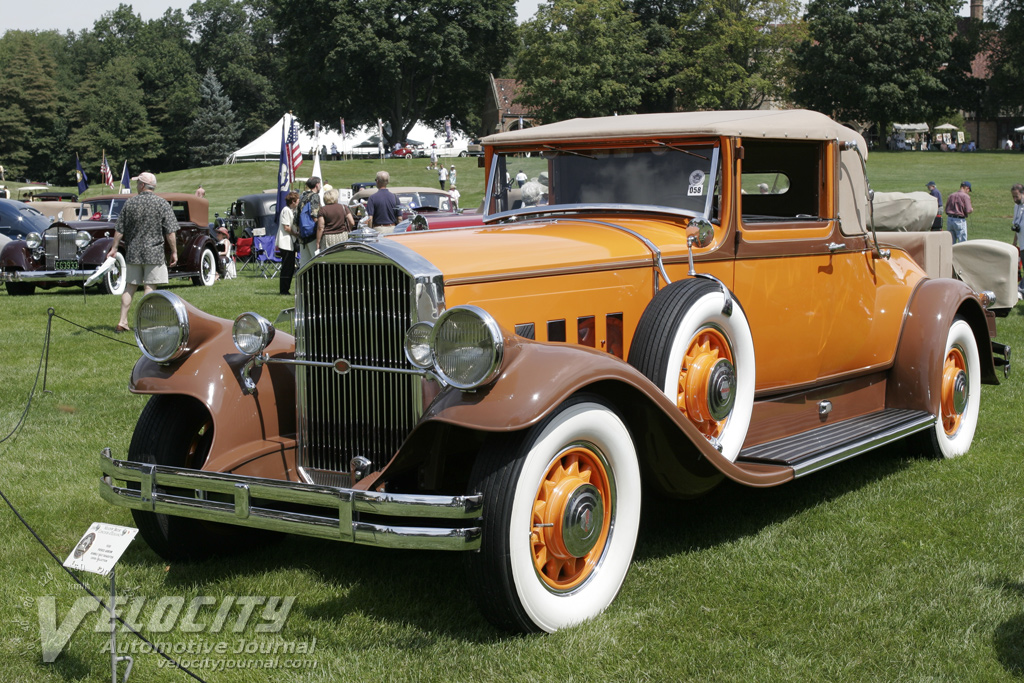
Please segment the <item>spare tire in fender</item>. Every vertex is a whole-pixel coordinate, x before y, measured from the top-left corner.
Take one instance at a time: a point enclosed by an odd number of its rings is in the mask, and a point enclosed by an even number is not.
[[[629,351],[628,362],[661,388],[668,398],[674,401],[686,418],[731,461],[735,461],[743,444],[751,418],[755,385],[755,356],[751,331],[741,306],[721,284],[713,280],[694,278],[671,283],[657,294],[641,316]]]

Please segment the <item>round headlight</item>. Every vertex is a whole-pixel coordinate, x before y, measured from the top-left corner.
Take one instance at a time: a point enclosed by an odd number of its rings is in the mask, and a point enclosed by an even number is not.
[[[235,345],[241,353],[248,355],[256,355],[262,352],[270,343],[274,339],[275,329],[267,319],[253,312],[247,312],[238,316],[234,322],[232,329],[232,335]]]
[[[92,241],[92,237],[88,232],[84,231],[79,231],[76,235],[75,242],[76,246],[81,249],[88,245]]]
[[[27,246],[31,249],[35,249],[39,247],[42,243],[42,239],[41,235],[37,232],[32,232],[27,235],[25,239]]]
[[[460,389],[472,389],[487,383],[495,377],[500,367],[503,354],[503,336],[497,323],[490,314],[475,306],[457,306],[442,313],[434,327],[431,336],[431,344],[436,371],[445,382]]]
[[[423,369],[430,368],[433,363],[430,344],[430,337],[433,327],[432,323],[424,322],[418,322],[407,330],[404,344],[404,348],[406,356],[412,365]]]
[[[137,342],[144,355],[155,362],[162,363],[176,359],[184,353],[187,347],[189,334],[189,324],[187,312],[183,301],[175,294],[159,290],[146,295],[140,302],[136,315],[135,333]]]

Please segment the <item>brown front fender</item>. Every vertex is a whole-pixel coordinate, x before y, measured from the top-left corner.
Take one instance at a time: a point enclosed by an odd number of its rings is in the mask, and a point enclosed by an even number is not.
[[[718,472],[745,485],[772,486],[792,479],[792,469],[783,467],[751,465],[739,466],[723,457],[680,412],[661,390],[631,365],[608,353],[578,346],[517,339],[519,345],[514,356],[491,386],[474,393],[448,388],[434,401],[423,417],[417,431],[433,423],[443,423],[474,432],[509,432],[522,430],[537,424],[567,398],[580,391],[597,393],[613,403],[628,421],[646,464],[669,492],[683,494],[689,492],[672,484],[672,471],[689,479],[695,474],[703,481],[720,478]],[[415,460],[421,447],[414,433],[388,467],[389,471],[401,470]]]
[[[231,331],[232,321],[211,316],[186,303],[190,323],[189,346],[192,350],[185,358],[166,365],[158,364],[143,356],[133,368],[129,390],[137,394],[173,394],[191,396],[206,406],[213,420],[214,436],[210,453],[202,469],[207,471],[228,472],[295,481],[295,389],[294,366],[285,364],[268,364],[252,371],[251,376],[256,383],[256,392],[250,395],[245,392],[242,380],[242,369],[249,357],[239,353],[232,340]],[[279,331],[266,352],[273,357],[293,358],[294,354],[294,338]]]

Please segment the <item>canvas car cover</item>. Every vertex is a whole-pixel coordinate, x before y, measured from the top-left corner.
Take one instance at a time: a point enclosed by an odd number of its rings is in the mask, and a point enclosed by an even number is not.
[[[1016,275],[1019,256],[1018,249],[1012,245],[995,240],[979,239],[956,244],[952,246],[953,266],[956,276],[977,292],[992,291],[996,296],[996,303],[989,308],[1002,309],[1010,309],[1018,302]]]
[[[929,192],[876,192],[873,201],[873,217],[875,229],[881,231],[921,232],[930,230],[938,209],[936,200]]]

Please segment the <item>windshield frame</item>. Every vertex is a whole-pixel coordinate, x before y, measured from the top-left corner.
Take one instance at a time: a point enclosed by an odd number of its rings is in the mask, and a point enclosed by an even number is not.
[[[520,144],[505,148],[492,147],[489,151],[487,184],[485,189],[483,218],[486,223],[521,216],[560,213],[591,212],[633,212],[654,213],[689,219],[699,217],[712,220],[715,197],[721,192],[721,178],[722,140],[716,136],[675,140],[622,141],[595,141],[590,145],[578,143],[562,145],[547,144],[525,145]],[[496,198],[516,188],[514,177],[506,187],[499,174],[506,171],[511,178],[512,169],[508,162],[517,155],[527,154],[532,155],[561,154],[594,158],[598,155],[607,156],[609,152],[628,150],[646,153],[676,153],[706,159],[707,148],[710,148],[703,205],[699,210],[649,203],[593,202],[542,204],[498,211],[493,210]],[[689,150],[699,148],[705,154],[697,154]]]

